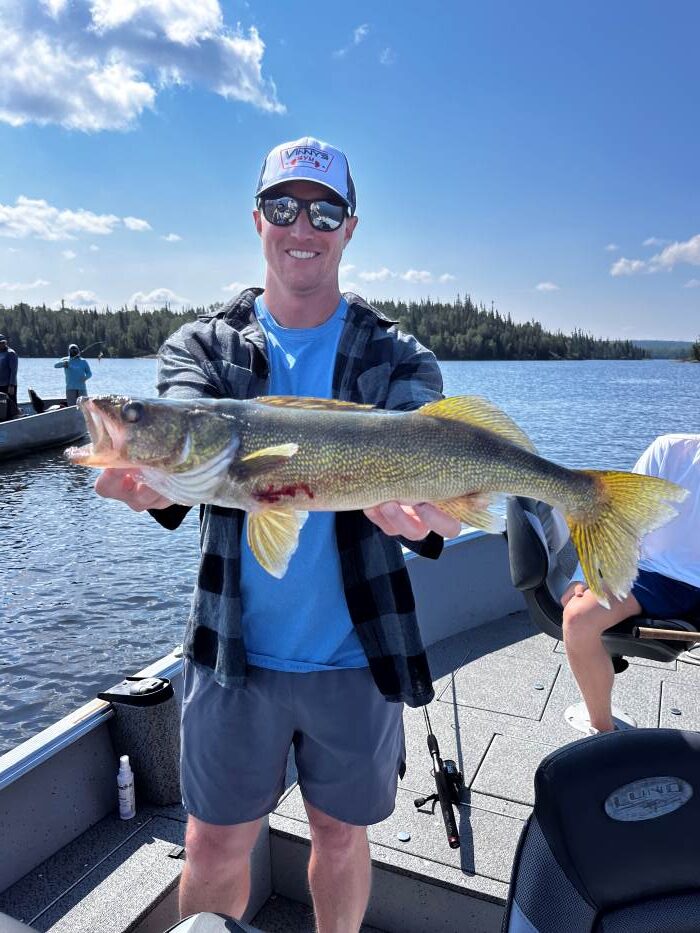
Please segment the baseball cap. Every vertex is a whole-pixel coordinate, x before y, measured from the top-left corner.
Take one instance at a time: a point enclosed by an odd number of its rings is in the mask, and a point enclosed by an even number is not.
[[[7,337],[6,339],[5,335],[0,334],[0,342],[7,342]]]
[[[256,198],[275,186],[288,180],[302,180],[321,184],[336,193],[350,208],[353,215],[356,208],[356,193],[347,158],[343,152],[327,143],[311,137],[304,137],[297,140],[284,143],[273,148],[266,157],[262,167],[255,193]]]
[[[71,343],[68,348],[70,354],[71,351],[75,351],[78,353],[80,352],[79,349],[78,345],[74,343]]]

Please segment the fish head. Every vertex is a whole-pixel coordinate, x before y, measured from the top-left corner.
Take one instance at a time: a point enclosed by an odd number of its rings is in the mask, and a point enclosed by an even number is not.
[[[207,408],[205,403],[167,399],[143,399],[125,396],[106,395],[79,399],[78,405],[84,417],[91,442],[85,446],[70,448],[66,453],[74,463],[99,468],[147,467],[169,473],[186,473],[223,456],[233,459],[240,444],[235,418]]]

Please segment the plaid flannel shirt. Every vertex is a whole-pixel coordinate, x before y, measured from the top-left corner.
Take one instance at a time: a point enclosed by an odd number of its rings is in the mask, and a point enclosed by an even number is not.
[[[415,613],[415,603],[399,539],[387,536],[360,511],[336,513],[336,536],[348,609],[377,686],[387,700],[418,706],[428,703],[435,695]],[[191,399],[196,397],[247,398],[266,395],[268,382],[267,342],[254,314],[254,302],[261,289],[247,289],[218,313],[183,326],[165,342],[159,353],[158,393],[163,397]],[[433,354],[359,297],[348,292],[345,296],[349,307],[338,348],[332,382],[332,397],[394,410],[409,410],[442,397],[442,376]],[[201,561],[183,645],[184,656],[212,671],[219,684],[232,687],[244,686],[247,662],[241,627],[240,540],[244,512],[206,504],[200,508]],[[442,549],[442,539],[432,532],[423,542],[403,542],[419,554],[437,559]],[[150,513],[166,528],[177,528],[188,509],[174,506]]]

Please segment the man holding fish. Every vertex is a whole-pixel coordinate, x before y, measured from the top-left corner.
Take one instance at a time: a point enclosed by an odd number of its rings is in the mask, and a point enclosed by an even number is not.
[[[434,355],[355,295],[340,296],[338,266],[357,225],[355,189],[344,153],[309,137],[276,147],[267,156],[258,182],[254,218],[266,261],[265,289],[247,289],[218,314],[181,327],[160,349],[158,400],[100,397],[80,401],[93,444],[70,451],[75,463],[107,468],[95,484],[98,492],[150,512],[165,527],[176,528],[191,505],[200,505],[202,557],[184,643],[182,790],[189,815],[181,890],[181,912],[216,911],[240,917],[248,899],[250,853],[264,816],[274,809],[283,786],[288,751],[292,744],[312,837],[309,877],[319,933],[358,933],[370,893],[370,865],[366,827],[390,815],[404,761],[402,707],[429,704],[433,691],[400,542],[427,556],[438,557],[444,536],[456,535],[462,522],[493,531],[490,501],[504,493],[533,497],[558,508],[566,518],[591,594],[601,604],[627,596],[636,574],[641,536],[668,521],[687,492],[662,478],[617,472],[567,469],[538,456],[527,436],[502,412],[483,398],[441,398],[442,380]]]
[[[292,743],[312,836],[309,878],[319,933],[355,933],[361,925],[370,892],[370,864],[366,825],[385,819],[393,810],[398,778],[404,765],[403,702],[416,706],[429,702],[434,694],[414,612],[414,603],[399,540],[432,558],[440,555],[441,537],[457,535],[461,521],[426,502],[407,506],[391,500],[360,511],[313,511],[305,521],[288,520],[282,509],[250,513],[210,504],[202,509],[202,559],[184,645],[186,659],[182,769],[183,798],[189,813],[186,841],[187,857],[180,887],[182,915],[206,909],[241,917],[249,894],[249,856],[264,816],[274,809],[283,786],[288,751]],[[345,154],[324,142],[308,138],[275,147],[265,160],[255,194],[254,220],[266,261],[265,289],[248,289],[214,317],[183,326],[160,350],[159,394],[166,399],[242,399],[265,395],[317,397],[407,411],[441,398],[442,380],[434,355],[355,295],[340,296],[337,269],[357,225],[355,189]],[[143,470],[106,468],[95,484],[100,495],[124,500],[135,511],[149,510],[163,526],[175,528],[187,510],[174,502],[203,502],[212,496],[159,493],[147,483]],[[263,504],[307,499],[311,484],[276,483],[273,468],[292,456],[293,444],[271,444],[247,458],[247,476],[271,477],[257,491]],[[290,562],[289,529],[297,552]],[[267,570],[257,561],[268,554]]]

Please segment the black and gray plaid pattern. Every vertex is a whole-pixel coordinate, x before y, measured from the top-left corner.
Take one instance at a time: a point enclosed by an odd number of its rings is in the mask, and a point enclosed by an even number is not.
[[[399,541],[386,536],[360,512],[344,512],[336,515],[336,534],[348,608],[378,687],[386,699],[414,706],[426,704],[433,698],[432,682],[417,623],[414,600]],[[268,371],[265,337],[254,316],[254,302],[261,289],[247,289],[215,315],[184,325],[166,341],[159,353],[158,391],[161,396],[175,398],[250,398],[267,393]],[[395,410],[409,410],[442,397],[442,378],[434,355],[355,294],[345,294],[349,309],[339,344],[333,376],[333,397]],[[234,687],[245,684],[246,657],[241,628],[240,547],[243,512],[207,505],[201,509],[201,561],[183,646],[185,657],[212,670],[219,684]],[[418,553],[436,559],[442,550],[442,540],[432,533],[422,542],[403,542]],[[177,528],[188,509],[176,506],[151,513],[164,527]]]

